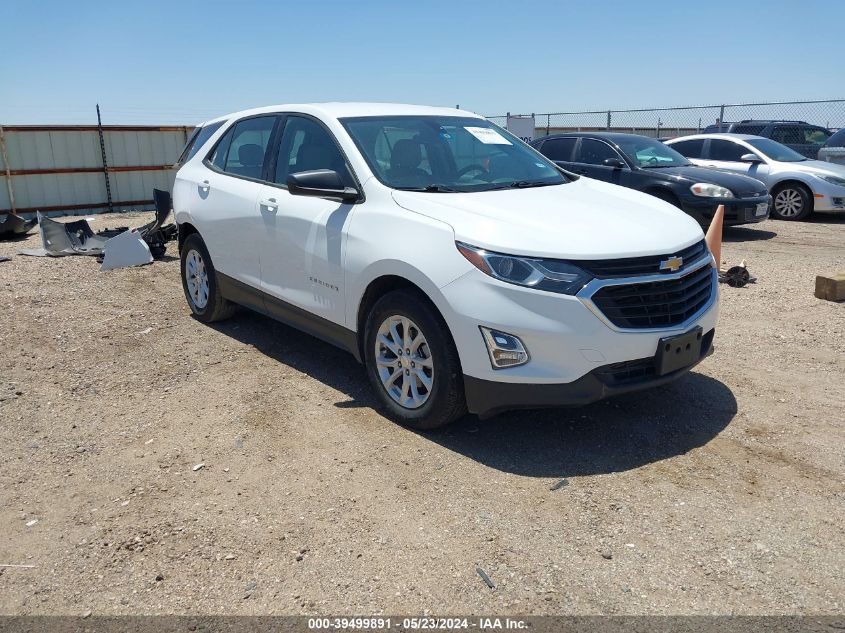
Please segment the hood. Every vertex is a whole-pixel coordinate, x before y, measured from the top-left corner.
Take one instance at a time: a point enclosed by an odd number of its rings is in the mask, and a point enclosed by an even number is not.
[[[436,193],[392,191],[393,198],[400,206],[451,225],[458,241],[508,254],[567,259],[606,259],[671,253],[702,240],[702,230],[695,221],[673,205],[647,194],[586,178],[556,186],[469,193]]]
[[[845,178],[845,165],[816,160],[809,160],[793,163],[780,163],[781,166],[789,166],[789,168],[814,174],[821,174],[837,176],[841,178]]]
[[[652,169],[643,169],[653,176],[676,182],[689,182],[690,185],[701,182],[714,184],[728,188],[739,197],[748,197],[752,195],[762,195],[768,192],[765,184],[751,177],[716,169],[712,169],[693,165],[687,166],[667,167]]]

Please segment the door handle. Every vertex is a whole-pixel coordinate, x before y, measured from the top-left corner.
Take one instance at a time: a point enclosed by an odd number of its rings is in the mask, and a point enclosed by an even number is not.
[[[275,198],[264,199],[259,201],[260,207],[265,207],[269,210],[274,212],[278,210],[278,204]]]

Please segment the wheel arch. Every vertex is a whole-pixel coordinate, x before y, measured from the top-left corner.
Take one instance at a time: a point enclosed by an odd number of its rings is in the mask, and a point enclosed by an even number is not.
[[[648,193],[648,194],[661,199],[680,208],[681,208],[681,197],[675,192],[671,186],[659,184],[653,184],[644,189],[644,193]],[[667,200],[667,198],[671,198],[672,200]]]
[[[178,243],[177,241],[179,252],[180,252],[185,241],[189,235],[194,234],[199,234],[198,229],[192,224],[188,222],[184,222],[179,224],[178,225]]]
[[[416,291],[433,309],[451,335],[451,331],[445,317],[436,302],[422,285],[413,281],[406,276],[399,274],[390,273],[381,275],[371,280],[367,285],[358,303],[355,315],[356,337],[360,358],[364,359],[364,336],[367,317],[375,304],[380,298],[393,291],[403,289],[410,289]]]

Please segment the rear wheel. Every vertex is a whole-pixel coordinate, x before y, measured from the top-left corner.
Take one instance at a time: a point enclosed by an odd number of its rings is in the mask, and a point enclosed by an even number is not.
[[[810,191],[803,185],[796,183],[786,183],[777,187],[773,192],[773,202],[771,215],[777,219],[791,221],[801,220],[807,217],[812,211],[812,197]]]
[[[186,299],[194,315],[200,320],[207,323],[218,321],[228,318],[236,311],[237,305],[223,298],[220,293],[215,270],[209,254],[203,240],[198,233],[187,236],[180,253],[182,282]]]
[[[396,290],[379,299],[370,311],[365,328],[365,360],[368,377],[377,396],[391,419],[410,427],[423,430],[438,428],[451,422],[465,414],[466,409],[461,370],[456,348],[446,325],[433,307],[418,292],[407,290]]]

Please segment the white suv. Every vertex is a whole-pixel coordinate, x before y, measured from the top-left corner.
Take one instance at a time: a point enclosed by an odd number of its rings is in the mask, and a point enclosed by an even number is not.
[[[523,142],[477,115],[459,110],[402,105],[336,103],[266,107],[237,113],[200,125],[184,150],[172,197],[178,226],[184,293],[196,318],[207,323],[231,316],[236,304],[254,309],[348,350],[363,363],[379,398],[392,419],[417,428],[435,428],[470,412],[486,416],[505,409],[588,403],[614,394],[662,384],[682,374],[710,353],[717,316],[717,273],[698,224],[675,207],[650,195],[566,173]]]

